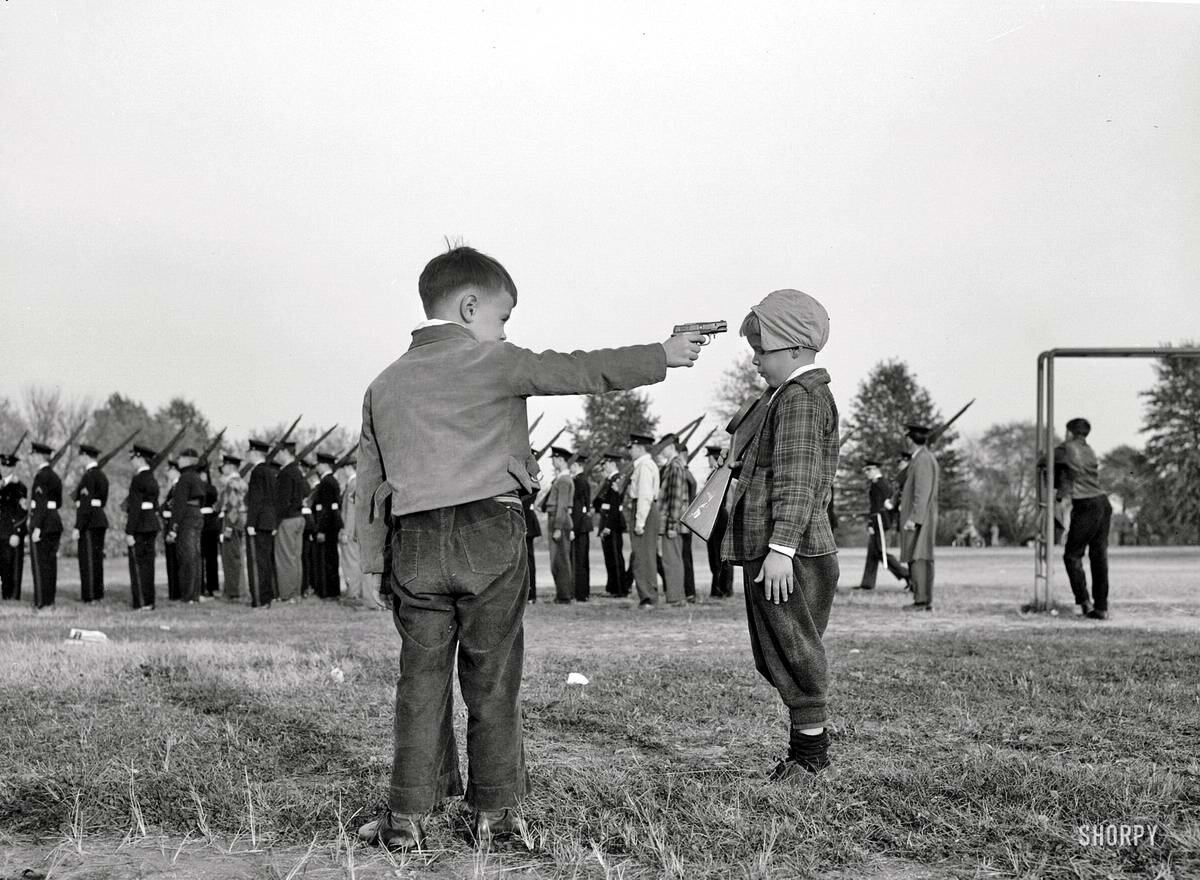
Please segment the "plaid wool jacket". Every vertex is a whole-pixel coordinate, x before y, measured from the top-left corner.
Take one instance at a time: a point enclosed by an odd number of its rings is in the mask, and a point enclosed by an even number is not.
[[[812,557],[835,553],[837,549],[827,513],[839,456],[839,414],[829,389],[830,375],[821,368],[804,372],[780,388],[773,398],[767,393],[758,405],[768,407],[762,419],[748,418],[735,436],[733,449],[741,449],[747,442],[742,431],[758,431],[748,442],[736,486],[730,487],[729,509],[732,513],[721,547],[723,559],[740,563],[764,557],[772,544],[795,548],[797,556]]]
[[[677,455],[660,470],[659,504],[663,515],[660,532],[664,534],[669,530],[674,530],[680,528],[680,522],[690,502],[686,472],[686,467],[681,456]]]

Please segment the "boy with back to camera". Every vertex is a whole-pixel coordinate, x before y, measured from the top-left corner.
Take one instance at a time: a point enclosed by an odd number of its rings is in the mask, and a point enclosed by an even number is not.
[[[741,331],[754,351],[753,363],[769,388],[736,430],[731,449],[732,460],[740,463],[729,497],[730,521],[722,545],[722,558],[743,566],[749,633],[757,670],[777,689],[790,714],[789,753],[769,774],[778,782],[807,772],[815,773],[829,765],[826,720],[827,665],[822,641],[839,576],[837,550],[827,513],[839,456],[838,409],[830,392],[828,372],[813,362],[829,338],[829,318],[823,306],[811,296],[795,290],[779,290],[768,295],[743,321]]]
[[[702,335],[677,336],[660,343],[586,352],[532,352],[506,342],[506,325],[517,303],[517,287],[500,262],[469,247],[457,247],[431,260],[417,283],[427,319],[413,330],[411,347],[372,382],[365,395],[358,461],[358,529],[364,574],[393,595],[393,619],[401,638],[400,674],[396,690],[393,767],[386,814],[360,828],[360,837],[391,849],[420,848],[425,840],[424,817],[445,798],[465,794],[478,844],[487,845],[493,837],[527,833],[516,809],[528,788],[519,697],[523,658],[523,619],[527,590],[524,516],[518,493],[530,491],[538,468],[529,451],[526,398],[536,395],[593,394],[662,382],[668,367],[691,366],[698,356]],[[467,712],[468,781],[461,780],[453,728],[452,677],[456,661]],[[392,582],[383,585],[384,511],[390,506],[392,525]]]

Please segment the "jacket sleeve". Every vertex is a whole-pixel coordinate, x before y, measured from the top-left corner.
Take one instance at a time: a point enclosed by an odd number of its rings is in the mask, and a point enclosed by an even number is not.
[[[513,393],[518,396],[588,394],[630,389],[663,381],[666,373],[666,354],[662,344],[637,345],[620,348],[566,353],[551,351],[538,353],[502,342],[505,362],[502,374],[508,376]]]
[[[821,440],[824,432],[825,420],[815,396],[793,384],[774,408],[774,442],[771,457],[770,521],[771,525],[770,545],[794,549],[798,547],[813,515],[815,504],[815,487],[820,471]]]
[[[360,441],[357,457],[357,481],[355,511],[356,529],[360,547],[361,569],[365,574],[382,574],[384,567],[384,547],[387,536],[387,529],[384,517],[375,515],[375,493],[386,479],[381,456],[373,426],[371,391],[369,387],[364,397]]]
[[[912,467],[913,490],[910,517],[913,522],[918,525],[924,524],[927,518],[932,495],[934,480],[934,464],[926,453],[915,457]]]

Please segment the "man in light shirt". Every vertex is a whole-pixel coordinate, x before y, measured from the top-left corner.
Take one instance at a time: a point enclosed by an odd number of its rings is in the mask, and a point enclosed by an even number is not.
[[[658,499],[660,488],[659,470],[650,451],[655,439],[651,435],[631,433],[628,447],[633,466],[626,493],[625,504],[626,522],[631,531],[631,566],[639,597],[639,607],[644,610],[652,609],[657,603],[657,542],[661,520]]]

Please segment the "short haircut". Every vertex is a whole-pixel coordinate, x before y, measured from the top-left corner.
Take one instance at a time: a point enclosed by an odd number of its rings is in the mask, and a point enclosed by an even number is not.
[[[749,339],[752,337],[761,341],[761,325],[760,320],[755,312],[751,311],[744,319],[741,324],[738,334]]]
[[[1090,434],[1091,428],[1090,422],[1086,419],[1079,416],[1068,421],[1065,428],[1070,432],[1078,436],[1086,438]]]
[[[510,293],[515,305],[517,298],[516,286],[506,269],[495,259],[468,246],[456,246],[434,258],[426,265],[419,278],[418,289],[427,316],[449,296],[467,287],[474,287],[487,291]]]

